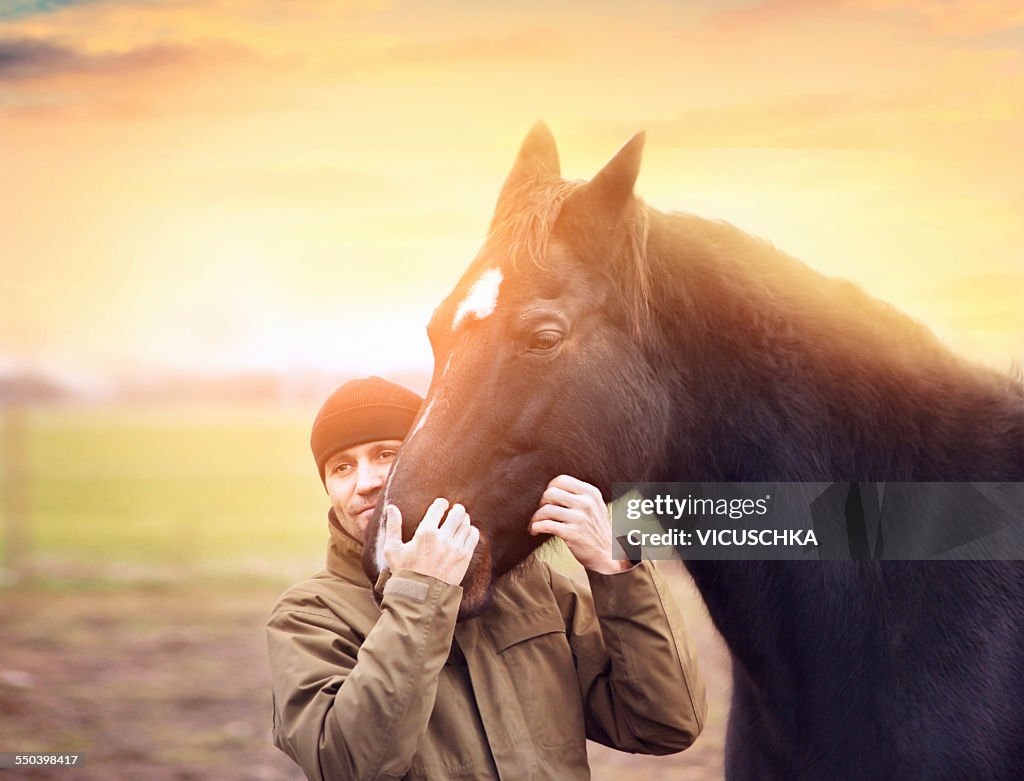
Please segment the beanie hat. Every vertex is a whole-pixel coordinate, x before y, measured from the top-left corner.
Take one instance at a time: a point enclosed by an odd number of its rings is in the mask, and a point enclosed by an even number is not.
[[[331,394],[320,409],[313,423],[310,444],[322,481],[326,478],[324,472],[327,460],[340,451],[363,443],[380,440],[400,440],[405,438],[423,401],[420,396],[404,387],[376,376],[346,382]]]

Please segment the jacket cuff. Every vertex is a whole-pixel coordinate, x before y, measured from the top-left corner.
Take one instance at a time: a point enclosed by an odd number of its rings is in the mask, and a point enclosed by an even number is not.
[[[463,590],[461,586],[451,584],[431,576],[407,569],[400,569],[393,573],[389,570],[382,571],[375,588],[382,596],[382,606],[393,603],[415,604],[419,605],[428,604],[435,605],[437,610],[446,612],[451,609],[457,611],[461,601]]]
[[[655,569],[650,561],[644,560],[629,569],[618,573],[606,574],[586,570],[596,611],[599,615],[631,617],[636,614],[638,605],[642,599],[654,594],[657,599],[658,591],[654,583]]]

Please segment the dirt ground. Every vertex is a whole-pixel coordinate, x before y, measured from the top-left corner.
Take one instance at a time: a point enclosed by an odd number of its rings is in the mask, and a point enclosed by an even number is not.
[[[251,583],[99,587],[5,590],[0,595],[0,750],[85,752],[84,768],[0,771],[1,778],[145,779],[149,781],[188,779],[267,781],[302,780],[301,772],[271,744],[269,682],[262,626],[281,585]],[[626,754],[591,744],[593,776],[599,781],[657,778],[705,780],[721,778],[721,756],[728,695],[729,662],[686,575],[670,573],[672,584],[684,606],[712,697],[708,726],[695,747],[679,755],[654,758]]]

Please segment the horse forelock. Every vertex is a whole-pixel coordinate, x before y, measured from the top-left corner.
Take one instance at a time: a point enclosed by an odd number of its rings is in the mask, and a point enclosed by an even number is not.
[[[583,187],[586,182],[565,180],[560,178],[547,176],[527,178],[511,187],[503,193],[496,207],[486,241],[487,245],[498,250],[513,271],[518,269],[520,261],[526,261],[543,270],[549,241],[555,224],[568,197]]]
[[[586,187],[587,182],[566,180],[554,177],[525,179],[504,193],[497,206],[487,238],[487,245],[498,253],[501,262],[513,276],[524,262],[543,272],[548,270],[549,248],[555,227],[567,201]],[[632,206],[620,224],[623,246],[614,248],[618,255],[612,258],[595,258],[590,261],[602,265],[595,271],[609,280],[617,291],[621,291],[632,337],[640,344],[649,342],[655,333],[652,317],[652,277],[648,255],[648,241],[650,222],[647,208],[639,198],[634,198]]]

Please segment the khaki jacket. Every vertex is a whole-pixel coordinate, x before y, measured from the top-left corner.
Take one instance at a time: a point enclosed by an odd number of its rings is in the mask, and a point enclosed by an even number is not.
[[[633,753],[666,754],[686,749],[702,730],[707,710],[704,687],[680,613],[659,573],[648,561],[615,576],[587,572],[592,592],[533,558],[494,586],[494,608],[482,617],[456,623],[462,588],[409,570],[383,574],[383,600],[379,609],[359,563],[360,544],[332,524],[327,571],[287,590],[274,609],[267,630],[274,701],[274,743],[300,765],[309,779],[589,779],[586,738]]]

